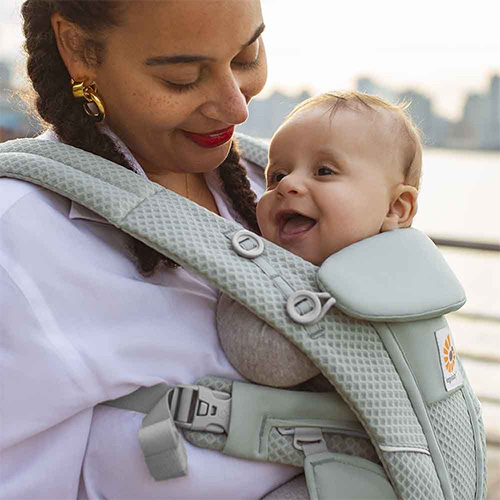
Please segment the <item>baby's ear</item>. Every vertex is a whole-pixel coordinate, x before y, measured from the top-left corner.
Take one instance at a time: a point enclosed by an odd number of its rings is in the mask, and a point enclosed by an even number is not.
[[[382,226],[381,231],[382,232],[405,227],[410,227],[417,210],[417,202],[418,192],[416,188],[412,186],[402,184],[397,187],[393,200],[390,205]]]

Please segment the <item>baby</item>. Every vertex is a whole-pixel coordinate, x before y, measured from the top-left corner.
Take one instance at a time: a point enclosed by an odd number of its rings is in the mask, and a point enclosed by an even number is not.
[[[304,101],[291,112],[271,140],[266,175],[266,189],[257,206],[257,218],[263,237],[319,266],[332,254],[358,241],[382,232],[411,226],[416,211],[422,160],[422,147],[418,131],[402,106],[395,106],[378,97],[357,92],[337,93],[330,92]],[[227,296],[221,295],[217,315],[219,337],[230,362],[247,379],[260,384],[278,387],[295,386],[314,377],[319,371],[307,357],[284,337]],[[315,390],[331,390],[329,384],[319,378]]]

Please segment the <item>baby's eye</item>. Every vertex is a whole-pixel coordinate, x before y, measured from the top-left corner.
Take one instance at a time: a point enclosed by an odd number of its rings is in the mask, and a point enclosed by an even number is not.
[[[268,185],[273,185],[278,183],[287,175],[285,172],[281,171],[275,171],[268,176]]]
[[[281,172],[277,172],[273,177],[275,182],[279,182],[287,175]]]
[[[326,166],[320,166],[317,171],[317,175],[322,176],[335,175],[336,172],[335,172],[333,168]]]

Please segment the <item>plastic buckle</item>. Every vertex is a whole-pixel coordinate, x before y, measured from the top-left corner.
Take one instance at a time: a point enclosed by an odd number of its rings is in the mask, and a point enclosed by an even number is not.
[[[170,394],[169,402],[172,415],[175,422],[179,427],[195,431],[207,431],[219,434],[228,432],[231,409],[231,395],[224,392],[212,390],[204,386],[196,385],[177,385]]]

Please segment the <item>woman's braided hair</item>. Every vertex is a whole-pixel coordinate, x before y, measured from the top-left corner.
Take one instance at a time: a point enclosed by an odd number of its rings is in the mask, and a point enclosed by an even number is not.
[[[24,21],[25,48],[27,55],[27,69],[36,97],[36,108],[41,118],[50,125],[62,142],[95,154],[128,168],[130,168],[125,157],[118,150],[112,140],[95,126],[95,121],[83,111],[82,104],[73,98],[69,74],[60,56],[51,24],[51,15],[57,12],[69,21],[79,26],[86,35],[82,48],[82,55],[86,60],[98,65],[105,59],[105,45],[100,36],[105,30],[119,25],[119,15],[125,4],[120,1],[102,0],[26,0],[21,8]],[[233,144],[228,157],[218,169],[223,188],[234,209],[253,231],[258,231],[255,210],[256,197],[251,189],[244,167],[240,165],[240,157],[237,147]],[[174,262],[137,240],[133,240],[132,251],[140,271],[144,275],[152,274],[162,262],[169,267],[177,266]]]

